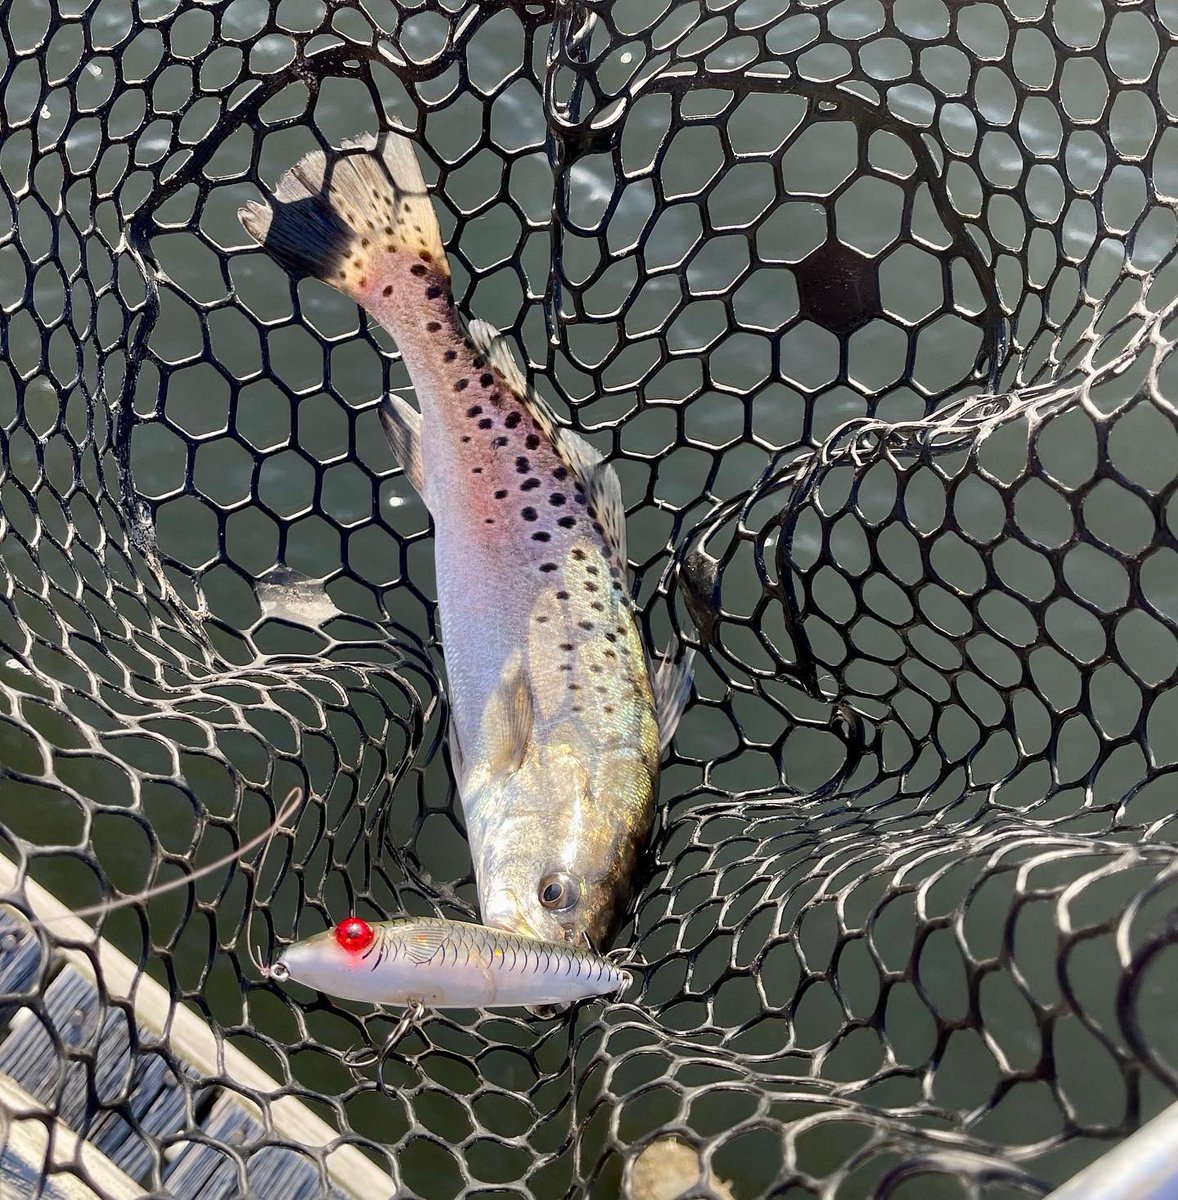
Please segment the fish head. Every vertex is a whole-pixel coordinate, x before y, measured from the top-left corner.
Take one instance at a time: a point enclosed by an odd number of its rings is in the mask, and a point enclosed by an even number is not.
[[[603,952],[611,943],[635,890],[638,858],[649,833],[653,807],[649,775],[627,785],[630,790],[645,788],[645,802],[628,811],[626,804],[599,800],[601,779],[591,779],[583,768],[572,764],[564,771],[546,771],[544,780],[529,779],[527,768],[518,774],[492,836],[481,840],[477,873],[482,921],[489,926],[548,940],[562,941]]]

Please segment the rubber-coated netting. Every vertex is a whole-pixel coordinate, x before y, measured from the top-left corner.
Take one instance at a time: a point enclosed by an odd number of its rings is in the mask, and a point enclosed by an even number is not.
[[[177,877],[259,832],[296,784],[311,798],[270,856],[98,922],[102,934],[388,1173],[407,1196],[617,1196],[644,1146],[671,1135],[701,1152],[696,1194],[850,1197],[1040,1196],[1178,1093],[1176,795],[1178,752],[1178,370],[1170,341],[1178,287],[1178,6],[1168,0],[909,0],[491,3],[11,0],[0,23],[0,533],[0,850],[72,906]],[[394,123],[413,131],[441,213],[460,308],[509,332],[541,391],[619,467],[638,597],[654,647],[674,633],[701,650],[696,689],[662,782],[662,820],[628,942],[650,963],[640,992],[548,1021],[500,1013],[430,1016],[383,1065],[353,1074],[343,1054],[382,1043],[397,1018],[260,980],[246,953],[246,915],[265,954],[348,913],[473,915],[470,865],[447,759],[428,514],[394,465],[376,418],[379,394],[408,380],[392,345],[334,291],[290,280],[244,235],[233,214],[306,150]],[[0,952],[35,946],[32,964],[1,998],[5,1038],[35,1026],[46,1053],[36,1079],[0,1046],[2,1069],[148,1189],[176,1196],[324,1194],[326,1153],[294,1144],[267,1118],[245,1129],[217,1121],[226,1097],[272,1101],[231,1076],[194,1073],[168,1043],[131,1033],[122,1071],[100,1070],[102,1037],[60,1001],[58,942],[15,923]],[[171,1115],[137,1103],[146,1073],[167,1064]],[[216,1162],[196,1183],[178,1166],[195,1143]],[[279,1149],[298,1172],[274,1184]],[[87,1174],[77,1156],[52,1171]]]

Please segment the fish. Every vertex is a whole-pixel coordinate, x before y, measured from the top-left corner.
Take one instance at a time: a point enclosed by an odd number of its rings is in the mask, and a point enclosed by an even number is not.
[[[438,1009],[562,1005],[593,997],[619,995],[634,981],[629,970],[566,941],[551,942],[470,923],[436,918],[401,918],[370,923],[354,915],[322,933],[286,946],[266,974],[278,983],[296,982],[337,998],[383,1005]]]
[[[393,130],[306,155],[280,178],[271,201],[249,203],[238,213],[247,232],[294,277],[315,276],[355,301],[393,336],[409,374],[418,408],[399,395],[385,395],[379,412],[393,455],[427,506],[433,521],[438,606],[451,712],[449,746],[469,840],[482,920],[489,926],[602,950],[611,943],[633,897],[638,864],[652,829],[661,758],[687,701],[691,675],[690,654],[652,664],[639,631],[630,594],[622,492],[616,472],[590,444],[563,424],[527,381],[504,336],[483,320],[466,321],[456,307],[439,225],[412,142]]]

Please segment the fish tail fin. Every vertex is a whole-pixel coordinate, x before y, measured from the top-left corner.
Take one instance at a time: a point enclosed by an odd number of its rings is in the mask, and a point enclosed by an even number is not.
[[[329,284],[367,308],[379,307],[378,297],[388,297],[407,274],[441,276],[448,288],[449,270],[437,219],[413,145],[405,136],[391,131],[344,142],[339,151],[315,151],[307,154],[280,178],[272,202],[247,204],[237,213],[246,231],[294,277],[313,276]]]

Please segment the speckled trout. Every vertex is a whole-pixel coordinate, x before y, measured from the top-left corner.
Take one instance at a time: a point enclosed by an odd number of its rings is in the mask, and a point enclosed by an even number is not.
[[[440,619],[451,706],[450,747],[465,815],[484,923],[511,931],[603,949],[610,943],[633,894],[637,861],[652,826],[661,752],[671,738],[689,690],[690,661],[666,658],[653,670],[638,630],[628,590],[623,502],[617,474],[587,442],[563,426],[527,383],[505,340],[486,322],[464,323],[456,310],[439,226],[413,147],[403,136],[391,133],[305,156],[279,181],[272,204],[250,204],[239,214],[247,231],[294,276],[316,276],[358,303],[394,336],[411,378],[419,408],[392,394],[383,400],[381,415],[393,454],[433,515]]]

